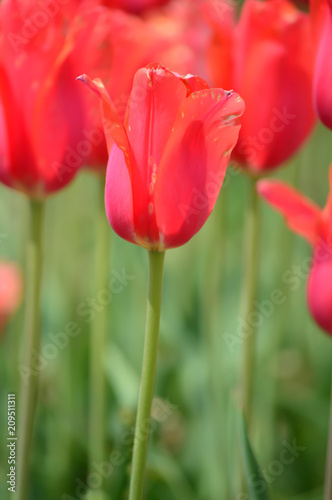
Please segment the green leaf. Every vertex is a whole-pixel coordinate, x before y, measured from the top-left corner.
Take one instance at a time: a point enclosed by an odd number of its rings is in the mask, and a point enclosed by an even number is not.
[[[244,466],[245,479],[246,481],[249,498],[249,500],[268,500],[269,498],[267,483],[261,471],[255,456],[249,440],[247,427],[243,413],[241,413],[240,420],[240,433],[241,449]]]

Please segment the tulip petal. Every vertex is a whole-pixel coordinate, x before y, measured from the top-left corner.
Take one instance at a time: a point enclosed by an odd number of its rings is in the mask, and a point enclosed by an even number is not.
[[[148,170],[148,164],[152,162],[158,165],[176,116],[180,103],[186,98],[186,89],[184,84],[179,77],[159,64],[153,64],[145,68],[138,70],[135,76],[130,101],[130,110],[128,120],[128,138],[131,143],[136,161],[142,170]]]
[[[114,144],[111,151],[106,172],[105,203],[107,217],[112,228],[119,236],[133,243],[137,243],[134,231],[133,208],[133,203],[131,182],[129,172],[125,162],[125,158],[122,151]]]
[[[187,75],[181,78],[181,79],[187,88],[187,97],[192,93],[200,90],[209,89],[209,86],[205,80],[198,76],[189,74]]]
[[[325,241],[321,241],[316,247],[314,252],[313,265],[309,277],[307,295],[309,308],[315,320],[323,330],[332,335],[332,249]]]
[[[325,22],[320,40],[316,61],[314,84],[314,103],[317,114],[322,123],[329,128],[332,129],[332,71],[331,58],[332,36],[332,2],[328,0],[327,5]]]
[[[180,105],[186,98],[186,87],[179,77],[159,64],[153,64],[137,71],[134,79],[133,88],[130,99],[127,134],[132,149],[135,166],[132,170],[132,178],[135,227],[138,238],[147,238],[152,242],[159,239],[154,213],[147,213],[152,193],[151,188],[154,184],[161,158],[172,128]]]
[[[230,154],[236,142],[239,131],[238,118],[243,113],[244,107],[242,99],[236,94],[218,89],[212,89],[192,93],[179,108],[178,114],[158,171],[154,199],[157,223],[160,233],[160,240],[164,248],[176,247],[185,243],[202,227],[215,205],[224,177]]]
[[[29,190],[33,191],[38,183],[39,179],[39,175],[32,149],[28,131],[22,115],[22,110],[15,96],[4,68],[0,65],[0,180],[7,185],[25,191]]]
[[[208,46],[207,60],[212,80],[215,85],[230,89],[233,85],[233,69],[234,55],[233,51],[236,29],[235,31],[236,21],[236,5],[226,0],[222,1],[211,1],[203,3],[202,8],[207,21],[213,29],[214,33],[209,48]]]
[[[322,215],[326,230],[325,234],[327,238],[331,243],[332,245],[332,164],[330,164],[329,171],[329,187],[330,185],[329,193],[326,204],[323,211]]]
[[[103,124],[108,150],[110,151],[114,142],[117,144],[118,148],[122,150],[126,158],[129,158],[130,148],[126,132],[114,105],[107,91],[102,82],[98,79],[92,80],[86,75],[82,75],[76,78],[86,84],[90,89],[93,92],[101,99],[102,103]]]
[[[321,220],[321,208],[292,187],[281,181],[271,181],[263,180],[258,182],[257,190],[261,197],[265,199],[274,209],[284,216],[287,224],[290,229],[303,237],[310,243],[314,245],[317,241],[319,234],[319,228]]]

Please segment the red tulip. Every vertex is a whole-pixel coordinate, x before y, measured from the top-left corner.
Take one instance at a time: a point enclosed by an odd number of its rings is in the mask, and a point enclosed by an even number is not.
[[[19,270],[15,264],[6,262],[1,262],[0,265],[0,333],[11,315],[15,312],[20,303],[22,294],[22,279]]]
[[[111,11],[99,7],[93,8],[94,1],[81,2],[43,2],[27,0],[3,0],[0,5],[0,181],[9,186],[23,191],[33,198],[41,198],[63,187],[72,179],[79,167],[86,163],[95,148],[104,148],[104,159],[106,155],[106,149],[95,102],[81,89],[77,89],[75,78],[81,71],[82,64],[94,74],[110,70],[109,41]],[[94,107],[95,119],[91,118]]]
[[[332,335],[332,164],[330,170],[330,194],[326,206],[322,209],[299,192],[281,181],[271,181],[263,180],[258,182],[258,192],[272,207],[285,216],[286,221],[291,230],[305,238],[314,248],[314,252],[308,284],[308,302],[309,308],[314,318],[321,328]]]
[[[231,151],[236,143],[239,131],[239,118],[242,114],[244,106],[242,99],[236,94],[219,89],[210,89],[205,81],[198,77],[190,75],[182,77],[156,64],[141,69],[136,73],[124,123],[120,119],[101,81],[92,81],[86,76],[80,77],[102,100],[105,134],[109,144],[115,143],[111,150],[107,169],[105,198],[107,217],[115,232],[124,239],[147,248],[161,251],[184,244],[202,227],[213,208],[220,190]]]
[[[222,2],[217,9],[206,9],[215,34],[209,52],[209,64],[214,84],[236,89],[244,99],[246,106],[238,142],[232,157],[246,169],[256,174],[278,167],[296,152],[313,128],[315,117],[312,101],[313,57],[313,50],[311,46],[309,15],[300,11],[291,3],[285,0],[272,0],[263,2],[255,0],[247,0],[244,4],[239,23],[235,24],[235,13],[231,5]]]
[[[317,21],[319,27],[318,48],[316,59],[314,82],[314,105],[318,116],[322,123],[332,130],[332,71],[331,58],[332,36],[332,0],[314,0],[312,3],[312,15],[320,8],[321,11],[319,21]]]

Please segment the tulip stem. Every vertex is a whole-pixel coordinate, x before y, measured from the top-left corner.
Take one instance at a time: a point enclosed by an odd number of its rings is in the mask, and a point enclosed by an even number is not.
[[[97,312],[92,324],[90,335],[90,394],[89,417],[90,432],[89,435],[89,466],[92,473],[94,470],[92,463],[100,463],[105,460],[106,455],[105,428],[105,379],[103,358],[105,351],[108,309],[105,305],[103,309]],[[110,249],[110,230],[105,211],[104,197],[105,183],[104,178],[100,178],[100,182],[98,196],[98,204],[97,227],[95,261],[95,293],[98,294],[102,289],[107,289]],[[98,492],[91,492],[89,498],[94,498],[94,494],[98,499]],[[97,490],[103,491],[103,483]]]
[[[248,195],[248,203],[246,211],[246,215],[244,247],[244,274],[242,294],[242,312],[241,317],[246,324],[251,325],[246,334],[244,341],[243,368],[242,379],[242,399],[243,409],[248,429],[250,430],[252,411],[255,354],[256,328],[250,323],[250,315],[254,310],[254,303],[257,295],[259,266],[258,262],[259,252],[259,237],[260,229],[259,202],[256,190],[256,181],[250,178],[250,187]]]
[[[332,384],[331,388],[330,411],[329,424],[328,437],[327,452],[326,467],[325,481],[324,496],[324,500],[332,500]]]
[[[164,256],[164,252],[149,251],[149,279],[146,324],[145,340],[140,389],[136,421],[134,445],[130,485],[129,496],[129,500],[142,500],[143,496],[144,479],[149,438],[150,417],[155,384],[160,320],[162,291]]]
[[[29,465],[37,400],[39,372],[34,363],[35,358],[39,354],[41,333],[40,322],[40,296],[42,269],[42,233],[44,213],[44,202],[30,200],[30,222],[29,237],[27,246],[25,306],[25,317],[23,343],[23,363],[19,368],[21,376],[21,381],[19,397],[19,412],[17,446],[18,446],[17,463],[18,478],[17,483],[17,500],[25,500],[28,496],[27,489],[28,485]]]

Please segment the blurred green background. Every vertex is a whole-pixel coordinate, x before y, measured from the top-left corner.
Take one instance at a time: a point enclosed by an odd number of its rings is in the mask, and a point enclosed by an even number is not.
[[[237,419],[240,385],[242,344],[237,344],[231,349],[225,339],[225,334],[235,335],[238,327],[243,257],[243,229],[248,179],[242,174],[229,170],[215,210],[201,232],[182,248],[168,251],[166,255],[156,397],[156,419],[151,436],[148,464],[148,500],[244,500],[248,497],[239,490],[240,480]],[[255,386],[253,432],[253,447],[269,484],[271,500],[317,500],[323,498],[323,489],[331,377],[332,339],[320,331],[310,318],[306,304],[306,279],[301,279],[295,291],[281,277],[296,264],[302,267],[312,252],[308,244],[288,231],[281,217],[262,203],[261,263],[259,303],[269,298],[273,290],[280,288],[287,299],[259,326]],[[88,434],[89,334],[91,325],[76,311],[79,305],[99,293],[94,288],[94,262],[99,184],[97,177],[86,171],[80,173],[68,188],[47,201],[45,240],[45,265],[42,294],[42,328],[44,345],[51,343],[48,334],[62,332],[69,321],[76,322],[81,331],[47,363],[40,373],[39,405],[31,469],[31,500],[72,500],[81,498],[75,492],[80,481],[85,484],[89,466],[87,455]],[[111,250],[107,275],[124,270],[131,278],[108,306],[107,348],[104,354],[104,365],[107,382],[107,453],[118,450],[124,459],[120,466],[115,466],[107,482],[109,500],[121,500],[127,497],[129,466],[131,455],[130,436],[135,417],[143,346],[147,282],[147,251],[119,239],[110,228]],[[330,132],[320,126],[299,156],[274,175],[288,180],[323,207],[328,191],[328,167],[332,157]],[[6,486],[7,462],[7,392],[16,392],[19,405],[19,367],[21,355],[24,303],[1,336],[0,371],[1,375],[0,448],[1,499],[12,498]],[[28,203],[24,196],[0,186],[0,229],[9,236],[1,241],[0,258],[17,261],[24,271]],[[280,462],[283,450],[295,443],[303,448],[289,465]]]

